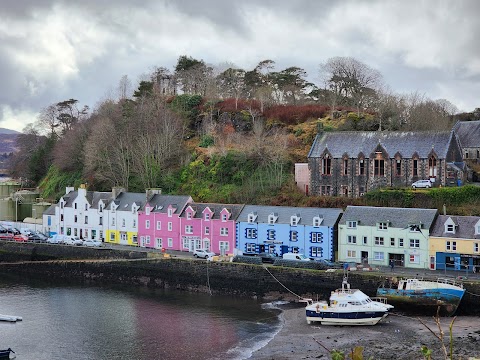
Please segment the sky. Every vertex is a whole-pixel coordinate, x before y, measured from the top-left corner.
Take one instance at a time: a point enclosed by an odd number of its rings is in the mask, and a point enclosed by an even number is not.
[[[80,1],[52,0],[0,0],[0,127],[21,131],[27,124],[35,122],[40,111],[49,105],[72,98],[93,109],[101,101],[112,96],[122,76],[127,75],[134,86],[155,67],[162,66],[173,70],[180,55],[187,55],[215,66],[224,63],[231,63],[240,68],[251,70],[262,60],[270,59],[276,63],[275,72],[293,65],[306,70],[311,81],[321,86],[319,70],[321,64],[334,57],[352,57],[379,71],[383,76],[384,83],[395,93],[404,94],[416,92],[432,99],[447,99],[461,111],[471,111],[480,106],[480,20],[480,1],[474,0],[259,0],[142,0],[84,0]]]

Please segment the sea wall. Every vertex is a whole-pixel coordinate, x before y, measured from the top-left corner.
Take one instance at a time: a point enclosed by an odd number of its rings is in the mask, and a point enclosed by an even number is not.
[[[32,277],[65,282],[93,282],[99,284],[116,284],[162,288],[171,288],[189,291],[218,293],[270,299],[295,300],[297,295],[314,299],[327,299],[331,291],[341,286],[343,274],[340,270],[329,272],[318,270],[226,262],[215,262],[186,258],[178,258],[140,259],[145,253],[111,250],[80,249],[58,246],[58,259],[66,259],[69,252],[86,251],[82,256],[91,258],[74,260],[23,261],[19,263],[5,262],[4,258],[9,258],[7,249],[0,245],[0,273],[9,274],[20,274],[25,277]],[[375,296],[377,287],[385,280],[387,274],[372,272],[351,272],[348,278],[352,288],[358,288],[371,296]],[[480,315],[480,282],[465,280],[464,284],[467,290],[457,313],[467,315]],[[31,260],[31,254],[36,248],[36,255],[43,257],[45,250],[53,254],[52,249],[41,248],[37,244],[27,248],[22,245],[22,256],[27,260]],[[103,253],[102,258],[98,255],[91,255],[97,253]],[[10,255],[12,259],[18,250]],[[121,260],[122,256],[130,259]],[[106,260],[110,255],[112,260]]]

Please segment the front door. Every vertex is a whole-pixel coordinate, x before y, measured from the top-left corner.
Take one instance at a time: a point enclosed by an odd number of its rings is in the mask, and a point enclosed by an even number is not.
[[[124,245],[128,244],[128,238],[127,233],[123,232],[121,232],[120,235],[120,244],[124,244]]]
[[[435,256],[430,256],[430,260],[429,265],[430,263],[430,268],[431,270],[435,270]]]
[[[209,250],[211,249],[211,244],[210,239],[206,238],[203,241],[203,243],[204,249]]]
[[[368,251],[362,251],[361,254],[362,263],[367,264],[368,264]]]

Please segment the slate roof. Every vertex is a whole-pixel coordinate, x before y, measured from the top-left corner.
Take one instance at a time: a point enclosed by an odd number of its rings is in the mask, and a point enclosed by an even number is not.
[[[156,194],[148,201],[149,205],[153,208],[152,212],[165,213],[167,212],[168,206],[172,205],[175,209],[174,213],[181,211],[191,198],[190,196],[186,195],[172,195]],[[142,210],[145,210],[143,205]]]
[[[256,212],[257,216],[256,223],[268,223],[268,216],[274,214],[279,217],[275,223],[290,224],[291,216],[296,215],[300,217],[299,225],[313,225],[313,218],[319,216],[323,218],[322,226],[326,226],[333,227],[336,223],[342,212],[342,209],[330,208],[293,207],[273,206],[245,205],[237,219],[238,222],[248,222],[248,214]]]
[[[55,204],[53,204],[47,208],[43,213],[43,215],[55,215],[55,210],[57,205]]]
[[[471,148],[480,147],[480,120],[475,121],[460,121],[455,124],[453,128],[457,135],[459,139],[460,143],[463,148]]]
[[[480,217],[476,216],[459,216],[439,215],[431,232],[430,236],[451,238],[472,239],[480,239],[480,234],[475,235],[475,225],[480,221]],[[451,233],[445,233],[445,223],[450,217],[456,225],[455,234]]]
[[[228,204],[206,203],[190,203],[182,212],[179,217],[184,217],[185,211],[190,205],[196,210],[194,218],[202,218],[203,216],[202,212],[208,207],[212,211],[214,212],[212,219],[221,219],[220,215],[221,211],[225,208],[232,214],[229,220],[236,220],[240,214],[242,209],[243,209],[244,205],[240,204]]]
[[[389,227],[398,228],[405,228],[409,225],[417,225],[422,224],[422,229],[430,229],[437,215],[437,209],[407,208],[379,207],[363,206],[347,206],[347,207],[338,225],[346,225],[347,221],[358,221],[360,226],[375,226],[380,222],[388,222],[390,223]]]
[[[112,198],[112,193],[110,192],[90,192],[92,193],[89,197],[89,192],[87,192],[87,199],[88,199],[91,206],[91,208],[96,209],[98,208],[98,204],[100,200],[104,200],[103,201],[106,207],[109,203]]]
[[[143,207],[146,201],[146,194],[144,193],[121,192],[110,204],[109,208],[111,211],[111,204],[114,203],[118,205],[117,211],[131,211],[132,204],[134,203],[141,208]]]
[[[351,157],[357,157],[361,152],[367,157],[374,152],[379,142],[387,152],[392,159],[398,151],[403,158],[411,158],[415,152],[422,158],[427,158],[433,148],[439,158],[446,158],[450,142],[455,133],[447,131],[398,132],[348,132],[325,132],[317,135],[310,151],[307,157],[320,157],[326,148],[334,158],[340,158],[346,153]]]
[[[78,191],[72,191],[67,194],[63,196],[63,198],[65,202],[64,206],[67,207],[72,207],[72,205],[74,201],[78,195]]]

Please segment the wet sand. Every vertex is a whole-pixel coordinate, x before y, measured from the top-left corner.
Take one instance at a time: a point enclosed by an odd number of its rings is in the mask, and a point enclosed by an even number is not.
[[[357,346],[364,346],[364,358],[383,359],[396,359],[415,360],[424,358],[420,350],[423,344],[432,350],[432,359],[445,359],[444,354],[441,348],[441,343],[417,318],[391,314],[380,323],[374,326],[323,326],[318,323],[306,324],[305,311],[303,307],[286,308],[281,316],[283,327],[267,345],[253,353],[250,359],[259,360],[328,359],[332,358],[327,350],[337,349],[347,353]],[[454,359],[480,358],[480,317],[466,317],[456,317],[453,328],[453,347]],[[449,325],[453,318],[441,318],[441,327],[444,333],[444,343],[448,353],[449,349]],[[428,327],[438,335],[439,330],[432,317],[421,317]]]

